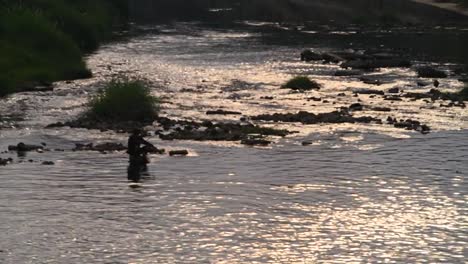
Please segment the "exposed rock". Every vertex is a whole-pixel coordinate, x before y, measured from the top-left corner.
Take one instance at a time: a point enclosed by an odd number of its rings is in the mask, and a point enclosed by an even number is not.
[[[444,71],[436,69],[430,66],[423,66],[425,67],[420,67],[417,69],[418,77],[425,78],[447,78],[448,76]]]
[[[102,131],[112,130],[118,132],[124,133],[128,133],[132,132],[136,128],[141,128],[152,124],[154,121],[152,118],[144,122],[129,121],[119,122],[118,121],[114,122],[108,122],[91,118],[85,117],[86,116],[76,119],[78,120],[69,121],[64,123],[60,122],[47,125],[46,128],[57,128],[66,127],[77,128],[96,129]],[[156,119],[157,117],[153,118]]]
[[[323,60],[328,63],[337,63],[341,62],[346,60],[340,56],[333,53],[324,53],[323,55],[322,53]]]
[[[4,159],[0,158],[0,166],[5,166],[13,162],[13,159],[11,158]]]
[[[431,99],[432,101],[439,100],[461,101],[458,95],[457,94],[447,93],[440,92],[439,90],[435,89],[431,89],[429,92],[425,93],[413,93],[409,92],[402,95],[403,97],[417,99],[415,100],[424,99]]]
[[[393,68],[400,67],[407,68],[411,67],[411,62],[407,60],[401,59],[374,59],[370,60],[356,60],[348,61],[342,64],[340,67],[345,68],[364,69],[369,70],[380,68]]]
[[[392,94],[396,94],[400,92],[400,89],[397,87],[393,88],[392,88],[387,91],[387,92]]]
[[[308,49],[301,52],[301,61],[316,61],[323,60],[323,57],[321,53],[317,53],[312,51]]]
[[[381,80],[369,78],[370,77],[361,77],[360,80],[361,81],[366,84],[375,85],[379,86],[380,85],[384,83]]]
[[[233,111],[227,111],[219,109],[217,110],[211,110],[206,112],[207,115],[242,115],[242,113]]]
[[[429,133],[431,129],[426,125],[422,124],[418,121],[412,120],[411,119],[403,120],[398,121],[396,118],[393,118],[389,116],[387,119],[387,123],[390,124],[394,125],[394,127],[399,128],[403,128],[409,130],[413,130],[421,132],[423,134],[427,134]]]
[[[370,110],[381,112],[390,112],[391,110],[391,108],[385,107],[369,107]]]
[[[353,89],[352,92],[356,94],[368,94],[383,95],[385,94],[384,91],[372,89],[360,88],[356,89]]]
[[[354,111],[362,111],[363,109],[363,105],[359,103],[355,103],[349,106],[349,110]]]
[[[267,114],[252,117],[252,120],[272,121],[277,122],[297,122],[305,124],[331,123],[367,123],[381,121],[378,119],[366,116],[364,117],[354,117],[350,115],[347,111],[336,111],[328,113],[321,113],[317,114],[311,113],[305,111],[301,111],[295,114],[290,113],[284,114],[276,113],[271,115]]]
[[[394,127],[399,128],[403,128],[409,130],[413,130],[421,132],[423,134],[427,134],[430,132],[430,128],[426,125],[421,124],[419,121],[411,120],[412,119],[407,119],[407,120],[396,122],[393,123]]]
[[[16,145],[17,146],[12,145],[8,146],[8,150],[10,151],[25,152],[34,151],[43,150],[44,147],[41,145],[29,145],[21,142]]]
[[[317,102],[322,101],[322,98],[313,97],[309,97],[308,96],[307,101],[316,101]]]
[[[250,138],[250,135],[255,134],[266,136],[278,136],[283,137],[291,133],[286,130],[281,130],[257,126],[250,123],[215,123],[208,121],[202,122],[202,123],[190,121],[177,121],[166,118],[161,118],[159,121],[166,131],[171,131],[168,133],[160,133],[159,135],[162,140],[185,140],[208,141],[238,141]],[[180,129],[172,129],[177,127]]]
[[[188,150],[171,150],[173,151],[169,151],[169,155],[172,156],[187,156],[189,154]]]
[[[384,100],[389,101],[402,101],[402,100],[399,96],[393,95],[386,95],[384,98]]]
[[[267,140],[261,139],[251,138],[247,138],[249,139],[243,139],[241,142],[241,144],[251,146],[267,146],[271,144],[272,142]]]
[[[431,84],[430,82],[420,81],[418,81],[417,84],[419,87],[425,87]]]

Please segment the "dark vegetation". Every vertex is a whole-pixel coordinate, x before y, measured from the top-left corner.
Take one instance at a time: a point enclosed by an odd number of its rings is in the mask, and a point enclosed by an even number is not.
[[[310,79],[306,76],[298,76],[291,79],[285,83],[282,87],[283,88],[288,88],[290,89],[304,91],[314,89],[319,89],[320,85],[316,82]]]
[[[4,96],[10,93],[27,90],[34,86],[59,80],[85,78],[91,75],[83,59],[83,55],[96,49],[102,41],[109,39],[115,26],[125,22],[127,16],[126,1],[122,0],[29,0],[25,1],[15,0],[0,0],[0,96]]]

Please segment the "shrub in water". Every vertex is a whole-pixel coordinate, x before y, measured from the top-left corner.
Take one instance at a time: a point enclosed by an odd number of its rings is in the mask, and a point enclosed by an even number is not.
[[[295,90],[304,90],[319,89],[320,85],[316,82],[312,80],[311,80],[306,76],[298,76],[293,78],[283,85],[282,88],[287,88]]]
[[[90,109],[88,113],[88,117],[99,120],[106,121],[133,121],[142,122],[153,121],[157,115],[159,108],[158,99],[150,94],[150,91],[147,85],[142,80],[131,80],[123,78],[121,79],[112,80],[98,95],[91,100],[90,105]]]

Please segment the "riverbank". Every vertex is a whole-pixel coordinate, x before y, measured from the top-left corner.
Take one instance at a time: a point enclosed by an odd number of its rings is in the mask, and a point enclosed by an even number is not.
[[[87,67],[84,59],[84,55],[97,49],[100,43],[109,39],[116,26],[124,25],[127,20],[127,8],[126,1],[114,1],[104,0],[94,1],[48,0],[44,1],[34,0],[25,2],[0,1],[0,97],[11,93],[32,90],[47,90],[54,81],[85,78],[91,77],[91,73]]]

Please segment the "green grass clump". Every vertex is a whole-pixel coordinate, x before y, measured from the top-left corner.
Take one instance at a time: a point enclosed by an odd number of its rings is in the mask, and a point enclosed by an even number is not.
[[[304,90],[319,89],[320,85],[316,82],[310,79],[306,76],[298,76],[291,79],[282,86],[282,88],[287,88],[295,90]]]
[[[107,122],[118,122],[127,121],[144,122],[154,120],[158,113],[159,109],[159,103],[158,99],[150,94],[150,90],[146,84],[140,80],[131,80],[124,78],[113,80],[96,96],[90,101],[90,108],[87,116],[96,120],[101,120]]]

